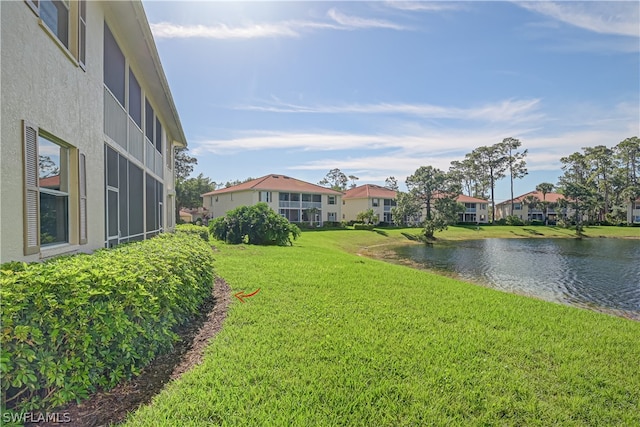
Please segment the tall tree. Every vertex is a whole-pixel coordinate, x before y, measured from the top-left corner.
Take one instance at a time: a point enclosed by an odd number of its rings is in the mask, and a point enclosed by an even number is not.
[[[521,147],[521,143],[517,138],[509,137],[502,140],[502,145],[506,158],[506,166],[510,176],[511,213],[509,214],[513,215],[514,207],[514,184],[513,186],[514,179],[518,179],[523,177],[528,174],[525,158],[529,150],[526,149],[520,152],[516,150]]]
[[[354,175],[350,175],[349,174],[348,179],[351,180],[350,188],[355,188],[356,186],[356,181],[360,179],[356,176]]]
[[[335,168],[330,170],[327,174],[319,183],[319,185],[325,186],[337,191],[343,191],[347,189],[348,178],[339,168]]]
[[[595,147],[584,147],[585,156],[590,165],[590,171],[588,181],[596,191],[597,197],[596,199],[598,212],[598,218],[600,221],[605,220],[610,211],[611,179],[614,173],[614,166],[613,150],[603,145],[599,145]]]
[[[202,206],[202,194],[215,190],[217,187],[216,183],[201,173],[196,177],[178,181],[176,183],[176,204],[181,208],[197,208]]]
[[[554,190],[555,187],[553,183],[544,182],[536,185],[536,191],[540,192],[543,196],[543,200],[541,201],[542,207],[543,205],[544,221],[545,225],[547,225],[548,208],[548,204],[546,200],[546,195]]]
[[[435,231],[446,229],[449,224],[456,221],[458,208],[455,200],[459,194],[460,190],[460,186],[443,171],[431,166],[422,166],[406,179],[406,183],[410,195],[419,202],[426,209],[426,218],[424,222],[424,234],[427,239],[432,239]],[[455,218],[452,216],[455,212]]]
[[[181,201],[185,199],[184,188],[184,183],[193,171],[196,164],[197,166],[197,159],[188,154],[188,148],[184,147],[180,147],[175,150],[175,155],[174,159],[175,163],[175,175],[176,179],[175,186],[176,193],[175,214],[175,219],[177,223],[180,219],[179,213],[181,207]]]
[[[574,220],[576,224],[576,233],[580,235],[582,231],[583,214],[591,206],[591,200],[594,196],[594,191],[589,182],[590,168],[589,162],[585,155],[579,152],[575,152],[569,156],[561,158],[562,168],[564,173],[559,179],[559,187],[567,202],[574,211]]]
[[[460,183],[462,188],[462,192],[471,197],[486,198],[488,185],[484,171],[477,158],[477,153],[471,153],[466,155],[465,159],[461,161],[456,160],[452,161],[449,171],[449,175]]]
[[[399,189],[398,182],[396,178],[393,176],[391,176],[385,179],[385,188],[396,191],[400,190]]]
[[[396,198],[396,205],[391,211],[394,224],[399,226],[412,225],[420,221],[422,207],[420,202],[409,193],[398,191]]]
[[[617,176],[618,175],[620,182],[618,194],[622,200],[624,205],[635,202],[640,196],[640,138],[634,136],[626,139],[616,145],[614,149],[616,157],[620,165]]]
[[[496,181],[505,177],[505,173],[507,169],[507,156],[505,156],[503,144],[499,143],[491,146],[483,146],[474,150],[468,157],[476,162],[476,166],[488,183],[490,191],[491,205],[491,222],[495,221],[495,189]]]
[[[188,154],[188,148],[184,147],[176,148],[175,155],[175,172],[176,180],[181,180],[187,179],[194,169],[195,165],[197,165],[197,159],[193,157]]]
[[[255,178],[249,177],[248,178],[242,179],[237,179],[230,181],[225,182],[224,187],[227,188],[247,182],[252,180]]]

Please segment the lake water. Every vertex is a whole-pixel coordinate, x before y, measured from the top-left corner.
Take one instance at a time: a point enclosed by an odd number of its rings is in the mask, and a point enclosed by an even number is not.
[[[636,318],[640,318],[640,240],[603,239],[485,239],[455,242],[439,242],[433,245],[413,245],[396,248],[396,254],[401,258],[409,259],[434,270],[451,273],[464,280],[484,284],[503,290],[537,297],[545,300],[565,303],[585,307],[597,307],[627,313]]]

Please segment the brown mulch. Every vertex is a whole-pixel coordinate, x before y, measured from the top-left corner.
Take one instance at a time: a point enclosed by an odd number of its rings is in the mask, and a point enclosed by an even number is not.
[[[231,288],[222,278],[216,278],[211,298],[204,303],[201,309],[202,314],[188,324],[180,328],[177,332],[181,339],[175,344],[172,352],[159,356],[136,377],[108,391],[98,391],[80,404],[73,403],[49,412],[57,414],[59,421],[64,419],[65,423],[43,422],[25,424],[31,426],[58,426],[101,427],[122,422],[130,412],[135,411],[139,406],[147,403],[162,390],[167,382],[178,378],[184,373],[202,362],[205,348],[222,328],[231,299]]]

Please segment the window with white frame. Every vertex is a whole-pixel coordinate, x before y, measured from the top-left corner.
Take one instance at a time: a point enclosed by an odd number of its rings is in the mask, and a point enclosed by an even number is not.
[[[62,243],[68,243],[69,239],[69,150],[44,136],[38,135],[38,176],[39,198],[40,238],[41,246]]]
[[[372,206],[374,207],[378,207],[379,205],[379,199],[377,198],[373,198],[372,201]]]
[[[260,191],[259,194],[259,201],[262,202],[270,203],[272,200],[272,193],[267,191]]]
[[[328,198],[328,204],[331,205],[335,205],[336,203],[336,196],[334,195],[329,195]]]

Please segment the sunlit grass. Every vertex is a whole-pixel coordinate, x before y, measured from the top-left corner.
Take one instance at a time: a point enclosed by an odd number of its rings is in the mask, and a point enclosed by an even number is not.
[[[261,247],[217,245],[216,272],[228,281],[234,292],[262,290],[243,305],[237,300],[231,308],[223,330],[209,347],[203,364],[168,386],[158,397],[130,417],[128,426],[188,426],[203,425],[344,426],[483,425],[640,425],[640,323],[634,321],[505,293],[354,255],[362,248],[406,239],[401,233],[409,230],[386,230],[382,233],[349,230],[305,233],[293,247]],[[449,228],[451,233],[482,232]]]

